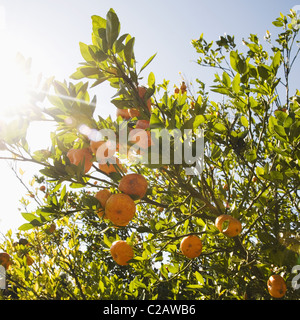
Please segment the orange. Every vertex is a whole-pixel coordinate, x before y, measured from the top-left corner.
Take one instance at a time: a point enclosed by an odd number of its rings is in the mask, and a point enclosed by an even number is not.
[[[183,238],[180,244],[180,248],[183,255],[191,259],[198,257],[201,254],[202,250],[202,242],[200,238],[198,236],[194,235],[190,235]]]
[[[286,284],[283,278],[279,275],[273,275],[268,279],[267,284],[268,290],[270,295],[273,297],[277,298],[281,298],[285,295],[287,288]]]
[[[7,270],[11,264],[12,264],[10,259],[10,255],[5,252],[1,253],[0,254],[0,265],[1,265]]]
[[[110,196],[106,202],[105,209],[105,215],[107,219],[108,219],[114,224],[118,226],[126,226],[133,218],[135,214],[136,210],[136,206],[134,202],[131,197],[125,194],[119,193],[118,194],[114,194]]]
[[[106,174],[108,174],[108,175],[115,172],[121,172],[119,171],[126,173],[127,171],[127,169],[121,165],[119,158],[113,157],[111,158],[113,163],[108,163],[103,164],[99,163],[99,169]],[[116,165],[117,167],[119,169],[116,169]]]
[[[105,141],[95,141],[91,140],[90,143],[90,147],[93,154],[96,154],[98,149],[101,145],[105,143]]]
[[[185,83],[186,82],[182,82],[180,89],[182,93],[185,93],[187,91],[187,87]]]
[[[91,168],[93,163],[92,159],[93,159],[90,148],[84,148],[82,149],[70,149],[67,154],[67,156],[72,164],[77,165],[78,167],[78,165],[83,163],[84,165],[84,173],[87,173]]]
[[[144,176],[140,174],[135,173],[131,173],[126,175],[122,177],[119,183],[118,187],[120,191],[130,196],[134,199],[139,199],[143,198],[146,194],[148,187],[148,183]]]
[[[103,217],[105,219],[106,218],[105,214],[105,210],[102,208],[101,208],[97,211],[96,212],[96,213],[100,219],[101,218]]]
[[[108,199],[111,195],[111,193],[110,191],[106,189],[103,189],[99,191],[95,194],[96,199],[100,202],[102,208],[101,208],[96,212],[99,217],[102,218],[100,217],[106,218],[105,215],[105,210],[104,210],[106,203]]]
[[[128,265],[128,261],[132,259],[134,257],[134,253],[132,248],[126,241],[120,240],[116,240],[118,241],[113,242],[110,248],[110,252],[112,256],[112,257],[116,263],[122,266],[124,266]]]
[[[136,123],[136,129],[146,129],[150,127],[150,121],[146,120],[138,120]]]
[[[106,189],[103,189],[99,191],[95,194],[96,199],[98,200],[103,208],[105,208],[106,203],[108,199],[111,195],[111,192],[110,191]]]
[[[229,215],[224,214],[219,216],[218,216],[215,221],[215,225],[219,230],[221,232],[224,234],[229,237],[234,237],[240,234],[242,229],[242,227],[240,221]]]
[[[131,108],[128,110],[130,117],[134,118],[135,117],[139,117],[140,115],[140,111],[135,108]],[[143,100],[145,95],[145,94],[147,90],[145,87],[141,86],[142,87],[138,87],[138,91],[139,95]],[[151,99],[148,99],[146,103],[148,109],[150,113],[151,111]]]
[[[56,229],[56,224],[54,223],[52,223],[49,228],[48,231],[49,233],[53,233]]]
[[[121,117],[125,120],[129,120],[131,116],[130,117],[129,110],[130,109],[121,109],[117,108],[116,115],[118,117],[120,116]]]
[[[129,138],[131,143],[132,141],[134,144],[135,145],[142,149],[146,149],[152,145],[153,145],[153,142],[151,138],[151,133],[152,132],[141,129],[134,129],[130,135]]]
[[[28,266],[30,266],[34,263],[34,259],[27,254],[26,257],[26,262]]]
[[[117,146],[113,147],[113,146],[112,142],[108,141],[92,141],[91,140],[90,145],[92,151],[96,156],[97,162],[103,164],[106,162],[107,158],[113,157],[117,149]]]

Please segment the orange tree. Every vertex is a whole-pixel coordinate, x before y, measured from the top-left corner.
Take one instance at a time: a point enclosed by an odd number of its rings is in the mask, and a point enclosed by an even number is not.
[[[199,54],[198,65],[217,70],[211,91],[220,94],[221,99],[212,102],[203,82],[196,79],[197,89],[184,82],[172,87],[168,80],[156,85],[154,73],[150,72],[145,79],[142,75],[154,55],[139,68],[134,52],[135,38],[127,34],[120,34],[120,22],[115,12],[111,9],[105,18],[92,15],[92,45],[80,43],[80,50],[84,60],[71,77],[74,81],[87,78],[88,82],[47,81],[44,92],[50,84],[55,93],[46,95],[52,106],[43,109],[35,107],[45,98],[45,94],[33,95],[31,104],[26,111],[19,115],[19,121],[1,126],[1,140],[2,158],[32,162],[42,167],[28,187],[30,199],[22,198],[25,209],[22,215],[28,222],[21,225],[17,234],[7,233],[2,239],[1,250],[10,255],[10,264],[6,260],[7,288],[0,293],[4,299],[275,299],[269,294],[267,285],[270,275],[281,275],[288,290],[275,294],[284,299],[299,299],[299,291],[292,284],[294,266],[300,264],[299,227],[300,92],[290,86],[291,69],[296,65],[299,51],[296,47],[299,23],[295,12],[281,16],[272,23],[281,30],[275,40],[267,31],[265,48],[254,33],[244,42],[244,53],[237,48],[232,35],[221,36],[217,42],[207,42],[202,35],[191,43]],[[204,153],[203,170],[187,176],[185,169],[192,163],[177,163],[172,156],[170,162],[133,161],[161,140],[147,134],[125,145],[121,143],[120,127],[129,127],[128,133],[167,130],[170,134],[170,151],[178,142],[172,132],[187,129],[204,129]],[[55,121],[56,129],[51,134],[51,149],[31,152],[25,137],[30,121]],[[116,91],[111,108],[119,114],[116,120],[95,115],[96,97],[91,99],[88,92],[90,81],[93,88],[107,81]],[[116,141],[98,142],[101,129],[109,129],[116,133]],[[119,185],[121,177],[136,173],[139,179]],[[106,163],[105,153],[117,160],[115,164]],[[190,140],[190,147],[195,151],[198,137]],[[122,245],[114,246],[113,257],[109,248],[119,240]],[[29,202],[36,202],[34,210],[30,209]],[[188,237],[194,241],[182,243]],[[117,146],[115,154],[111,145]],[[185,252],[197,252],[191,256]]]

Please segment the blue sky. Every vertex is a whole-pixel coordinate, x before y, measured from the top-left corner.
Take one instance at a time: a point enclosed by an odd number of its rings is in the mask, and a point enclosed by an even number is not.
[[[207,41],[217,40],[219,36],[224,34],[235,35],[237,44],[241,43],[241,38],[247,38],[250,33],[257,34],[263,43],[263,37],[268,29],[271,33],[276,31],[272,24],[280,12],[287,14],[290,8],[300,4],[300,0],[293,1],[289,0],[261,0],[247,1],[243,0],[215,1],[189,0],[182,1],[172,0],[154,0],[148,1],[138,0],[89,0],[85,1],[73,0],[0,0],[0,18],[5,18],[5,23],[0,23],[1,52],[6,51],[12,56],[19,50],[24,56],[33,58],[33,68],[35,72],[43,72],[45,76],[54,75],[60,81],[67,80],[82,60],[79,50],[78,42],[91,43],[91,15],[105,16],[110,7],[116,11],[121,22],[121,32],[130,34],[136,38],[135,47],[136,57],[141,66],[154,52],[158,54],[144,74],[147,78],[148,72],[153,71],[158,83],[164,79],[170,80],[172,84],[177,84],[181,81],[180,72],[191,82],[198,78],[205,82],[209,82],[208,70],[199,67],[195,62],[197,55],[189,41],[198,38],[202,32]],[[4,231],[9,228],[14,228],[20,225],[18,202],[25,190],[10,171],[5,163],[0,163],[0,173],[5,183],[0,183],[0,201],[5,210],[1,210],[0,217],[0,231]],[[105,115],[115,113],[115,108],[108,103],[114,92],[105,85],[92,91],[98,96],[98,112]],[[43,146],[45,137],[50,136],[47,131],[37,134],[33,131],[32,135],[42,137],[34,142],[38,146]]]

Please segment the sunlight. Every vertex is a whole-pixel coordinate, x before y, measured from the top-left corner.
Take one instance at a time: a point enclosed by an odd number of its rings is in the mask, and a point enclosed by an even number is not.
[[[15,56],[8,55],[8,53],[5,49],[0,52],[0,110],[1,116],[12,116],[28,103],[30,90],[32,89],[32,82],[31,77],[29,72],[30,64],[30,60],[25,60],[20,53]]]

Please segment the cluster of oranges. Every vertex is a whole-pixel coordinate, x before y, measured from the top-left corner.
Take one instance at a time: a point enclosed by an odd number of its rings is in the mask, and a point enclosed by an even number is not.
[[[145,196],[148,188],[148,183],[142,174],[135,173],[132,173],[125,175],[120,179],[118,187],[119,193],[112,193],[107,189],[102,189],[95,194],[96,199],[100,202],[100,208],[97,212],[98,216],[111,221],[116,226],[127,226],[130,221],[134,218],[136,211],[136,205],[134,201],[141,199]],[[127,265],[129,260],[133,258],[133,248],[123,240],[118,240],[113,243],[110,249],[113,259],[120,265]]]

